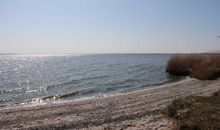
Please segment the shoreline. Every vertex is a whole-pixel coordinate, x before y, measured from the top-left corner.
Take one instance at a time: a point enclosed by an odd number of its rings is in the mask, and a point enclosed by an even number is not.
[[[102,93],[90,96],[83,96],[78,98],[68,99],[61,99],[57,98],[59,99],[52,99],[57,97],[55,96],[48,96],[36,98],[29,100],[24,101],[22,102],[18,102],[10,103],[0,104],[0,109],[8,108],[19,107],[28,107],[39,106],[55,104],[64,103],[79,101],[88,100],[103,97],[107,97],[116,96],[121,94],[125,94],[131,92],[133,92],[145,89],[152,88],[160,87],[166,85],[167,85],[187,79],[189,77],[180,77],[182,78],[176,77],[175,79],[166,81],[166,82],[159,83],[155,84],[145,85],[138,87],[131,88],[126,90],[117,91],[105,93]]]
[[[173,100],[177,98],[186,97],[192,95],[199,95],[208,96],[214,92],[220,89],[220,79],[209,81],[203,81],[190,78],[187,78],[173,83],[169,83],[157,86],[153,86],[140,89],[123,93],[119,93],[114,95],[101,97],[95,97],[91,99],[79,100],[74,100],[66,102],[57,103],[24,107],[4,107],[0,108],[0,128],[5,129],[51,129],[51,128],[58,129],[96,129],[100,130],[105,129],[118,129],[122,128],[124,129],[128,128],[139,129],[170,129],[175,126],[175,122],[171,120],[166,118],[160,114],[162,109]]]

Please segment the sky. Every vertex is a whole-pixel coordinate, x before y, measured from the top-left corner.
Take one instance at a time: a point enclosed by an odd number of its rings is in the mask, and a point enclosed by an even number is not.
[[[182,53],[207,52],[220,50],[220,38],[216,37],[220,35],[220,0],[0,0],[0,53]]]

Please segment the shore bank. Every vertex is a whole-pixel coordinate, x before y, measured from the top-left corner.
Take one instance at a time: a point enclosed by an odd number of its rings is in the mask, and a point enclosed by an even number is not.
[[[159,130],[171,129],[176,126],[175,122],[161,115],[161,111],[168,104],[173,100],[177,98],[186,97],[192,95],[199,95],[208,96],[214,92],[220,89],[220,79],[211,81],[204,81],[188,78],[183,80],[173,83],[157,86],[147,87],[143,89],[107,97],[102,97],[79,101],[72,101],[63,103],[42,105],[37,106],[21,107],[9,108],[5,107],[0,109],[0,128],[3,129],[84,129],[82,130],[91,129],[97,130],[112,129],[161,129]]]

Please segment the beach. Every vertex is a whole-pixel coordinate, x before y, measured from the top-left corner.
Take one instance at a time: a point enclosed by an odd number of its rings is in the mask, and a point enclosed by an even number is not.
[[[133,0],[0,0],[0,94],[0,130],[131,130],[220,130],[220,20],[219,13],[220,0],[211,1],[197,1]]]
[[[94,130],[115,129],[151,129],[164,130],[173,128],[178,124],[172,120],[161,114],[162,110],[174,99],[181,98],[193,95],[197,95],[208,96],[214,92],[220,89],[220,79],[209,81],[203,81],[191,78],[187,78],[173,83],[163,84],[165,85],[147,87],[142,89],[110,96],[102,97],[95,97],[90,99],[80,100],[74,100],[66,102],[62,102],[51,104],[31,106],[24,106],[4,107],[0,108],[0,128],[3,129],[80,129],[85,130],[90,129]]]

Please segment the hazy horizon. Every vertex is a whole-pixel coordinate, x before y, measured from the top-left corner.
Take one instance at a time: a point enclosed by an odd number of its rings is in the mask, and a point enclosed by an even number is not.
[[[150,52],[152,53],[142,52],[137,53],[135,52],[114,52],[104,53],[100,52],[99,54],[99,52],[95,53],[96,52],[88,53],[83,53],[85,52],[79,53],[67,53],[69,52],[65,53],[66,52],[62,53],[29,53],[31,52],[25,53],[0,53],[0,55],[52,55],[50,56],[57,55],[112,55],[110,54],[115,55],[115,54],[118,55],[125,54],[126,56],[126,54],[130,55],[128,54],[135,55],[158,55],[156,54],[161,55],[167,55],[172,54],[170,55],[175,54],[173,55],[178,54],[176,55],[181,54],[209,54],[209,53],[211,54],[220,53],[220,51],[212,51],[208,52],[169,52],[171,53],[167,52]]]
[[[162,53],[189,53],[214,52],[220,50],[220,19],[219,15],[220,9],[220,1],[216,0],[207,1],[205,0],[187,0],[183,1],[177,0],[169,0],[165,1],[161,0],[155,1],[151,0],[113,0],[109,1],[95,0],[43,0],[34,1],[26,0],[12,0],[10,1],[0,1],[0,54],[8,53],[29,54],[99,54],[103,53],[107,54],[120,53],[118,54],[128,53],[139,54]]]

